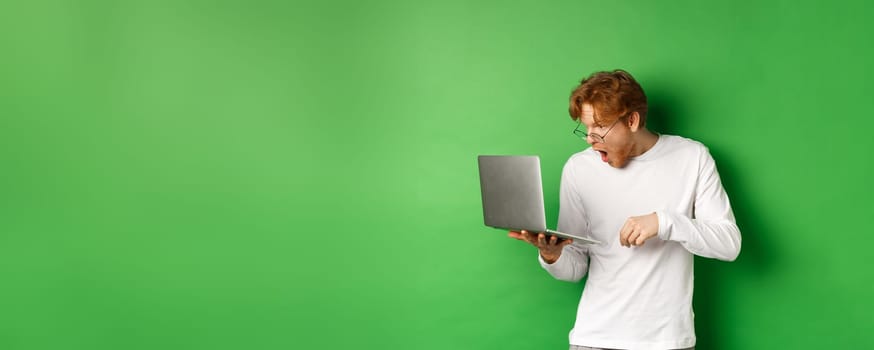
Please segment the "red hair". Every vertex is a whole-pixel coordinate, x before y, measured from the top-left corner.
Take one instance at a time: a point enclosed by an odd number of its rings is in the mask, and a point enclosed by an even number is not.
[[[608,125],[620,118],[627,116],[634,112],[638,112],[640,117],[640,125],[645,125],[647,110],[647,101],[646,96],[642,88],[632,76],[626,71],[617,69],[611,72],[603,71],[594,73],[582,80],[579,86],[575,88],[571,94],[569,104],[569,114],[573,120],[580,120],[582,112],[582,105],[586,103],[591,104],[595,111],[595,123],[599,125]]]

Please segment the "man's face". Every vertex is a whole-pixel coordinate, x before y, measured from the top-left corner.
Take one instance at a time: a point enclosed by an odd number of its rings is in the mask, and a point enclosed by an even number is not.
[[[621,168],[627,165],[630,159],[633,146],[630,129],[627,124],[627,119],[620,118],[615,124],[607,125],[595,125],[595,111],[591,104],[582,104],[581,123],[586,127],[587,131],[590,135],[586,139],[595,151],[599,152],[602,160],[606,163],[615,168]],[[598,142],[591,134],[595,133],[603,137],[604,142]]]

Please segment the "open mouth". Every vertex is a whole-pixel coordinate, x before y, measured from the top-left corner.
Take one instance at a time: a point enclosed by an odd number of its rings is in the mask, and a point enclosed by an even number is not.
[[[597,151],[600,153],[602,161],[604,162],[608,162],[607,153],[607,152],[598,150],[600,151]]]

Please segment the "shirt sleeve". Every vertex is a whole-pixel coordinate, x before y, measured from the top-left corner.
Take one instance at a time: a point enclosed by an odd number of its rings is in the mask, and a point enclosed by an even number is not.
[[[728,261],[732,261],[736,259],[740,251],[741,243],[741,236],[727,195],[723,187],[713,159],[709,152],[704,146],[699,157],[698,177],[695,190],[695,199],[692,217],[666,211],[657,211],[659,226],[658,235],[660,239],[678,242],[690,252],[699,256]]]
[[[590,236],[589,223],[581,200],[573,182],[577,180],[572,171],[572,167],[569,162],[563,169],[560,188],[560,204],[558,220],[558,231],[585,236]],[[581,280],[588,271],[588,248],[584,245],[575,242],[564,247],[558,260],[551,264],[546,263],[538,253],[538,259],[542,267],[556,279],[574,282]]]

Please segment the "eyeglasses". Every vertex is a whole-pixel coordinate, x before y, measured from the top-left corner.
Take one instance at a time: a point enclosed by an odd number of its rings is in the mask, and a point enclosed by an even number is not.
[[[616,120],[604,134],[602,135],[590,132],[591,133],[586,133],[584,130],[580,129],[581,125],[581,121],[573,132],[577,136],[586,141],[587,141],[587,137],[591,136],[594,142],[599,143],[605,143],[605,138],[612,129],[624,116]]]

